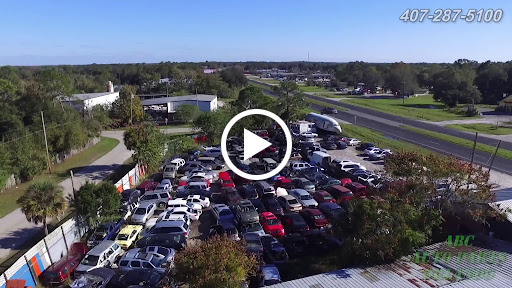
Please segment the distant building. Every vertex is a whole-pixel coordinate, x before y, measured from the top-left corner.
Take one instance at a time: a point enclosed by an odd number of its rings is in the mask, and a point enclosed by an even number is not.
[[[174,113],[180,105],[189,105],[198,106],[200,111],[205,112],[210,112],[216,110],[218,107],[218,100],[216,95],[211,95],[199,94],[197,95],[176,96],[170,97],[163,97],[143,100],[142,105],[147,109],[162,110],[168,113]],[[161,109],[157,109],[156,105],[161,107]],[[143,95],[147,97],[149,95]]]
[[[119,91],[114,92],[114,86],[110,80],[107,84],[107,92],[92,93],[74,94],[70,97],[61,97],[61,103],[71,106],[78,110],[88,110],[97,105],[108,105],[115,101],[115,100],[119,98]]]
[[[510,95],[499,102],[499,107],[504,111],[508,112],[512,112],[512,95]]]

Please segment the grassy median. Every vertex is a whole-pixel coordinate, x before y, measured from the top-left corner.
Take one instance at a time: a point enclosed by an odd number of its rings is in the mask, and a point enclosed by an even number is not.
[[[35,176],[33,180],[22,183],[19,185],[6,190],[0,193],[0,218],[10,213],[19,207],[16,202],[19,197],[22,196],[27,188],[36,181],[44,179],[57,183],[59,183],[69,177],[70,177],[70,170],[89,165],[106,154],[119,144],[119,140],[107,137],[101,137],[100,142],[84,151],[67,159],[66,161],[52,166],[52,174],[44,172],[39,175]]]
[[[495,135],[505,135],[512,134],[512,125],[508,125],[498,124],[498,125],[482,123],[476,123],[474,124],[457,124],[449,125],[445,126],[448,127],[459,130],[470,132],[477,132],[482,134]]]
[[[457,137],[436,132],[434,132],[418,128],[410,127],[411,126],[402,125],[401,127],[408,130],[418,133],[422,134],[438,139],[452,143],[472,149],[474,144],[473,140],[468,140]],[[476,150],[488,153],[493,154],[496,148],[493,146],[477,143]],[[508,159],[512,159],[512,151],[502,149],[498,149],[497,156]]]

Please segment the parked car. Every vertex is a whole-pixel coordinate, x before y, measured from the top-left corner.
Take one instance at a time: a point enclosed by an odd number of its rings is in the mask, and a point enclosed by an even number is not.
[[[266,212],[266,208],[265,207],[260,199],[249,199],[255,208],[259,215],[260,214],[263,212]]]
[[[161,283],[165,276],[165,274],[154,271],[150,269],[133,269],[123,274],[119,274],[115,275],[109,283],[109,287],[114,288],[122,288],[131,287],[131,285],[139,285],[142,283],[145,285],[141,287],[146,287],[150,288],[157,287],[161,287]]]
[[[263,256],[265,263],[275,264],[279,264],[288,261],[288,255],[283,245],[274,237],[270,235],[265,235],[260,238],[264,249]]]
[[[109,267],[115,261],[122,251],[121,247],[114,241],[110,240],[105,240],[90,250],[82,260],[76,269],[76,273],[82,273],[101,267]]]
[[[336,201],[333,196],[326,191],[324,190],[320,190],[313,193],[313,199],[315,199],[319,204],[327,202],[336,203]]]
[[[225,174],[221,174],[224,172],[220,172],[222,173],[219,173],[219,178],[218,182],[220,183],[221,187],[235,187],[235,185],[231,177],[227,173]]]
[[[270,212],[262,212],[260,216],[260,223],[262,226],[265,232],[273,236],[280,237],[284,236],[285,232],[284,229],[279,220],[275,215]]]
[[[153,202],[147,202],[145,203],[141,203],[130,218],[130,222],[134,224],[145,224],[147,220],[153,216],[156,209],[156,204]]]
[[[262,199],[262,202],[264,206],[266,211],[273,213],[275,215],[283,215],[283,209],[279,202],[274,198],[272,197],[266,197]],[[260,215],[264,212],[258,214],[260,214]]]
[[[160,235],[156,235],[144,237],[138,240],[135,244],[137,248],[141,248],[149,246],[160,246],[174,249],[180,251],[185,248],[187,244],[186,237],[182,234],[162,234]]]
[[[315,228],[319,229],[324,227],[328,225],[328,221],[327,219],[322,213],[319,209],[304,209],[304,210],[300,212],[300,214],[303,218],[310,228]]]
[[[147,269],[161,273],[165,273],[168,266],[168,263],[164,261],[164,256],[157,254],[141,252],[139,249],[133,249],[126,252],[123,256],[118,263],[118,268],[121,273],[125,273],[131,270],[136,269]]]
[[[360,197],[365,197],[367,192],[366,190],[366,186],[365,186],[360,183],[356,182],[351,182],[353,183],[346,184],[345,187],[349,189],[355,196]]]
[[[341,183],[339,180],[331,177],[326,177],[328,178],[325,178],[319,182],[317,184],[317,188],[324,190],[325,190],[329,187],[333,186],[334,185],[340,185]]]
[[[239,201],[243,200],[243,199],[240,195],[236,189],[228,189],[230,190],[226,190],[226,192],[224,195],[224,201],[228,206],[232,206],[236,205]],[[229,188],[231,188],[230,186]]]
[[[313,198],[306,190],[300,189],[293,189],[289,191],[289,194],[293,196],[301,203],[303,207],[308,208],[313,208],[318,206],[318,204]]]
[[[360,143],[358,147],[357,146],[357,150],[363,151],[369,148],[374,147],[376,146],[372,143],[367,142],[365,143]]]
[[[97,245],[101,242],[105,240],[113,240],[121,228],[125,221],[121,218],[116,222],[101,223],[94,231],[87,241],[87,247],[91,248]]]
[[[326,218],[331,219],[335,219],[339,214],[343,212],[343,210],[341,206],[335,203],[325,202],[326,203],[321,203],[318,208]]]
[[[178,172],[184,174],[185,174],[185,172],[197,169],[200,169],[204,171],[210,171],[213,169],[209,166],[205,166],[201,164],[203,163],[196,161],[190,161],[178,169]]]
[[[292,181],[295,187],[295,188],[302,189],[306,190],[307,192],[312,193],[315,191],[315,186],[312,182],[305,178],[293,178]]]
[[[141,252],[157,254],[164,256],[164,261],[172,264],[170,265],[172,266],[176,252],[175,249],[163,247],[161,246],[146,246],[148,247],[141,248],[137,248],[135,249],[140,249],[139,251]]]
[[[337,109],[330,107],[324,107],[321,112],[323,114],[337,114]]]
[[[191,203],[200,205],[202,208],[202,209],[210,207],[210,199],[207,197],[200,195],[189,195],[185,198],[178,198],[175,200],[181,199],[186,200],[186,201]]]
[[[373,153],[381,151],[380,150],[380,149],[376,147],[369,147],[364,150],[364,154],[368,156]]]
[[[128,190],[123,190],[123,192],[121,194],[121,206],[122,208],[126,208],[130,207],[131,204],[138,203],[141,195],[141,193],[139,190],[135,189],[126,189]]]
[[[257,223],[259,219],[257,218],[259,217],[257,212],[255,208],[249,200],[240,200],[236,206],[235,207],[235,215],[238,222],[238,223],[242,224]]]
[[[136,189],[140,191],[141,195],[144,195],[147,191],[151,191],[155,189],[158,185],[160,183],[149,180],[145,180],[136,187]]]
[[[341,140],[336,140],[335,142],[334,140],[335,146],[336,144],[337,149],[346,149],[348,146],[349,145],[345,142]]]
[[[291,170],[296,172],[302,170],[306,169],[312,166],[308,163],[304,162],[300,161],[302,162],[294,162],[290,163],[290,166]]]
[[[212,207],[212,211],[215,218],[216,218],[217,222],[230,222],[234,223],[236,222],[234,214],[232,212],[228,206],[224,204],[214,204]]]
[[[200,220],[199,219],[202,213],[202,210],[198,209],[194,209],[189,207],[178,207],[174,208],[170,209],[172,210],[167,210],[169,211],[173,214],[180,214],[187,215],[189,219],[190,219],[194,221]]]
[[[308,243],[304,233],[300,234],[301,233],[289,233],[282,238],[280,239],[287,253],[290,257],[301,256],[303,256],[304,253],[308,252]]]
[[[325,190],[330,194],[336,199],[336,203],[340,203],[347,202],[350,200],[353,195],[353,193],[347,188],[343,186],[339,185],[334,185],[330,187]]]
[[[220,162],[217,158],[211,157],[200,157],[196,160],[200,162],[205,166],[209,166],[213,168],[212,169],[216,170],[220,170],[224,168],[224,164]]]
[[[155,190],[148,192],[141,197],[140,200],[140,206],[142,203],[146,203],[150,202],[155,203],[157,208],[161,208],[162,209],[166,207],[169,200],[173,199],[172,198],[168,190],[156,190],[155,188]]]
[[[262,276],[259,285],[261,286],[259,287],[269,286],[277,284],[282,283],[278,268],[274,265],[270,264],[268,264],[261,267],[261,274]]]
[[[114,277],[115,273],[112,269],[108,268],[100,267],[102,268],[97,268],[89,271],[81,275],[74,280],[69,286],[71,288],[85,288],[89,287],[93,288],[103,288],[107,287],[107,283]]]
[[[209,149],[203,152],[202,155],[204,155],[206,157],[212,157],[216,158],[223,155],[220,148],[211,148],[213,149]]]
[[[259,197],[255,186],[251,184],[246,184],[239,188],[239,194],[245,199],[256,199]]]
[[[261,236],[266,234],[263,228],[259,222],[255,222],[257,223],[252,223],[246,224],[241,226],[240,232],[243,233],[255,233]]]
[[[277,178],[274,184],[275,189],[279,188],[283,188],[288,190],[294,188],[294,185],[291,180],[281,176]]]
[[[288,195],[282,195],[284,196],[279,196],[277,199],[279,203],[283,209],[289,212],[298,212],[302,209],[302,205],[294,196]]]
[[[234,224],[235,223],[227,222],[221,222],[219,223],[211,226],[210,229],[209,237],[212,237],[216,235],[221,235],[219,236],[227,235],[229,239],[235,241],[239,241],[240,239],[238,230]]]
[[[263,236],[256,233],[254,233],[248,232],[243,234],[243,238],[247,244],[246,249],[247,253],[253,254],[259,257],[263,256],[263,249],[264,249],[259,236]]]
[[[265,194],[270,194],[275,195],[276,193],[274,187],[269,184],[268,182],[264,181],[256,181],[254,184],[258,193],[261,199]]]
[[[73,275],[75,270],[79,264],[79,259],[74,256],[65,256],[54,263],[49,267],[43,271],[43,273],[39,275],[39,279],[43,285],[47,286],[54,285],[60,285],[63,283]]]
[[[338,148],[337,144],[333,141],[322,141],[320,144],[322,148],[329,150],[336,150]]]
[[[117,236],[116,235],[115,241],[121,248],[126,249],[130,247],[135,241],[139,235],[142,230],[142,226],[140,225],[127,225],[122,228]]]
[[[347,138],[346,140],[347,145],[352,146],[356,146],[360,144],[361,142],[361,141],[355,138]]]
[[[286,233],[305,233],[303,232],[309,231],[309,227],[305,220],[304,220],[302,216],[296,213],[287,213],[282,216],[280,220],[284,228]]]

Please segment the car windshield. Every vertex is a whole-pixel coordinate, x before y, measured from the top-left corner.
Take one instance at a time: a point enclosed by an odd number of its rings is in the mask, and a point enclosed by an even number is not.
[[[84,265],[91,266],[95,266],[97,265],[99,260],[99,256],[89,255],[88,255],[82,260],[82,264]]]
[[[309,181],[304,181],[303,184],[304,187],[307,187],[314,186],[313,183],[308,180]]]
[[[247,225],[246,228],[247,232],[255,232],[261,230],[261,226],[257,224],[250,224],[252,225]]]
[[[119,240],[123,241],[128,240],[129,236],[129,234],[119,234],[116,239]]]
[[[268,225],[276,225],[280,223],[278,219],[276,218],[270,218],[272,219],[267,219],[266,222]]]
[[[296,200],[298,199],[290,199],[286,201],[291,205],[297,204],[300,203]]]
[[[156,194],[147,194],[149,195],[144,195],[141,200],[142,201],[149,200],[153,200],[158,199],[158,195]]]
[[[301,195],[300,198],[302,200],[310,200],[312,199],[311,195],[307,194],[308,195],[304,194],[306,195]]]
[[[232,214],[229,210],[225,209],[223,211],[222,209],[219,213],[220,216],[225,216],[232,215]]]
[[[343,192],[342,194],[341,192],[341,197],[348,197],[352,195],[352,193],[350,192]]]
[[[252,206],[244,206],[242,207],[241,208],[241,212],[250,212],[255,211],[255,208]]]
[[[144,208],[138,208],[135,212],[134,214],[137,215],[145,215],[146,211],[146,209]]]
[[[163,260],[162,258],[154,257],[153,257],[150,261],[153,266],[156,267],[160,267],[161,263],[162,265]]]
[[[326,200],[330,200],[334,198],[330,195],[328,194],[323,194],[323,198]]]
[[[159,234],[176,233],[183,232],[183,230],[179,227],[158,227],[160,228],[156,228],[151,231],[152,234]]]
[[[314,215],[314,219],[318,220],[325,219],[325,216],[322,214],[316,214],[318,215]]]

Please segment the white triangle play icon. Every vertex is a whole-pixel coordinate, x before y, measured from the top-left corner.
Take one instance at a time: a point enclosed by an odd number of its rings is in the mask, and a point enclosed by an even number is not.
[[[270,146],[272,144],[268,141],[251,132],[246,129],[244,129],[244,151],[243,158],[244,156],[244,161],[250,158],[261,151]]]

